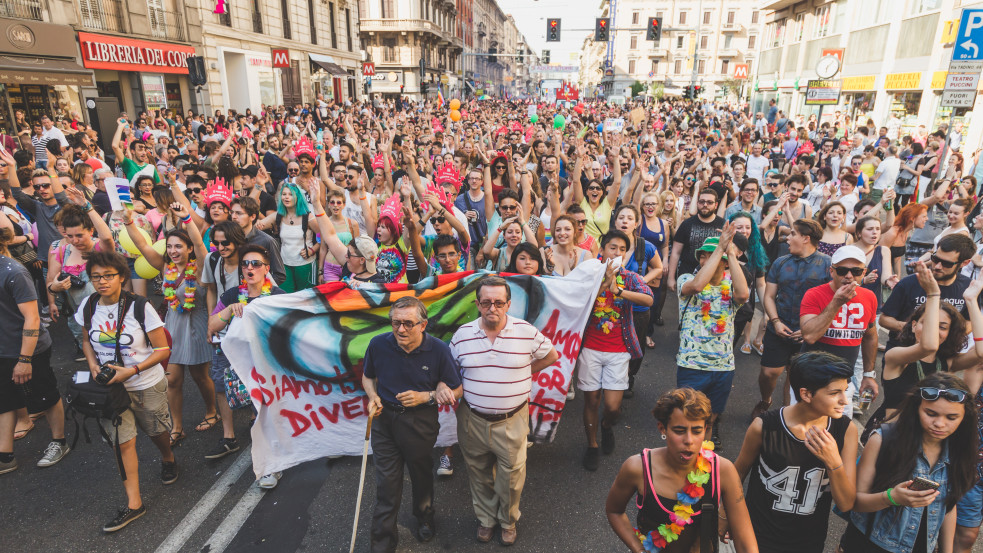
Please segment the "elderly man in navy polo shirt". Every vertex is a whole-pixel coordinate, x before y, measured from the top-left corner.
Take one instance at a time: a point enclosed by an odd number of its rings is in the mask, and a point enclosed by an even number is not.
[[[430,541],[435,533],[433,499],[434,490],[431,452],[437,439],[439,427],[437,406],[453,404],[462,395],[462,384],[457,366],[449,348],[444,342],[426,333],[427,313],[424,304],[418,298],[407,296],[398,299],[391,305],[390,314],[393,331],[377,336],[370,341],[364,359],[362,385],[368,396],[370,409],[377,420],[371,436],[376,477],[377,495],[371,533],[371,549],[372,553],[395,552],[398,542],[397,515],[401,501],[403,480],[403,464],[407,465],[412,484],[413,512],[419,523],[416,536],[420,542]]]

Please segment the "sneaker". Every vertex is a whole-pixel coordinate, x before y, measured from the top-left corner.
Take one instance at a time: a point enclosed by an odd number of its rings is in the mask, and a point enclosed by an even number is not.
[[[586,449],[582,462],[584,468],[589,471],[593,472],[597,470],[599,466],[599,459],[600,451],[598,447],[590,448],[590,447]]]
[[[142,505],[136,509],[124,508],[119,511],[114,519],[107,523],[103,527],[103,531],[107,533],[118,531],[146,513],[146,508]]]
[[[236,438],[229,439],[227,438],[222,438],[222,439],[217,447],[205,455],[205,459],[213,460],[222,458],[227,455],[238,451],[240,447]]]
[[[75,362],[86,362],[87,358],[83,355],[85,354],[78,353],[74,359]]]
[[[566,395],[567,402],[572,400],[575,399],[575,388],[573,383],[571,382],[570,386]]]
[[[275,473],[266,475],[260,478],[258,482],[258,486],[263,489],[272,489],[276,487],[280,478],[282,477],[282,472],[277,472]]]
[[[615,447],[615,438],[613,428],[609,427],[606,428],[602,426],[601,429],[601,447],[603,455],[610,455],[613,451]]]
[[[52,466],[58,463],[71,449],[67,444],[63,445],[55,441],[51,441],[48,445],[42,458],[38,462],[36,466],[40,468],[44,468]]]
[[[18,468],[18,464],[16,458],[8,462],[0,462],[0,474],[3,474],[14,471]]]
[[[164,485],[169,485],[175,482],[178,478],[178,471],[176,462],[169,462],[163,461],[161,465],[161,480]]]
[[[452,459],[447,455],[441,455],[439,461],[439,466],[437,470],[437,476],[452,476],[454,471],[452,464]]]

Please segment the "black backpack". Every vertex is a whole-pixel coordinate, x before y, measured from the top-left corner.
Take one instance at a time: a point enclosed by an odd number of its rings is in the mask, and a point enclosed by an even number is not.
[[[67,413],[75,423],[75,434],[72,447],[76,445],[80,430],[84,433],[87,444],[92,442],[86,423],[89,418],[110,420],[116,430],[115,451],[118,467],[122,480],[126,481],[126,474],[123,466],[119,441],[119,430],[122,415],[131,405],[130,397],[123,384],[117,383],[106,386],[92,380],[80,384],[73,380],[69,382],[66,392]],[[119,341],[123,320],[131,304],[134,306],[134,314],[146,336],[144,321],[147,299],[124,291],[120,298],[114,362],[122,367]],[[83,309],[84,327],[87,337],[91,331],[91,324],[99,294],[92,294],[85,302]],[[97,424],[100,433],[107,442],[112,443],[110,436],[106,433],[101,424]],[[81,424],[77,417],[82,416]]]

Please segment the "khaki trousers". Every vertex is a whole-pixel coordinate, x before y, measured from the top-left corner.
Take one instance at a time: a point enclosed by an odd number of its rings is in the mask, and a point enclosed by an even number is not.
[[[474,414],[463,400],[457,411],[457,429],[459,445],[467,467],[474,510],[480,524],[485,527],[494,527],[497,523],[504,529],[512,529],[520,516],[519,503],[525,480],[526,470],[526,446],[529,429],[528,420],[528,405],[507,419],[497,422],[490,422]]]

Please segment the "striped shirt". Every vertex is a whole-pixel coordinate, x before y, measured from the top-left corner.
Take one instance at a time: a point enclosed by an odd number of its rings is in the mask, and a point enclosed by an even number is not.
[[[498,414],[510,412],[528,400],[532,382],[531,363],[549,355],[553,348],[552,342],[537,329],[525,321],[509,316],[504,327],[493,343],[489,340],[478,319],[462,326],[456,331],[450,343],[451,352],[460,367],[462,378],[464,398],[472,409],[485,414]]]
[[[50,138],[43,135],[40,137],[32,135],[31,139],[35,152],[35,158],[36,162],[47,162],[48,158],[48,154],[46,146]]]

